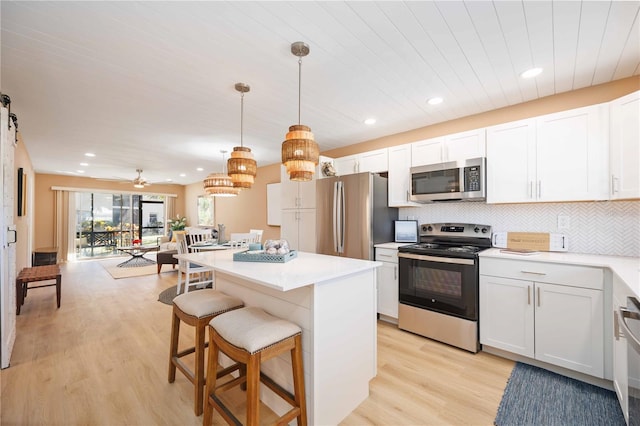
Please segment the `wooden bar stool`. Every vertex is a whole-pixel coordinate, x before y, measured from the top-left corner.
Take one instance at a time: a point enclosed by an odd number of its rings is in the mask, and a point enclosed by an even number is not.
[[[209,353],[206,386],[207,401],[204,412],[203,425],[210,426],[214,407],[228,423],[237,425],[242,424],[220,400],[218,396],[229,389],[246,383],[247,395],[247,426],[259,425],[260,382],[262,382],[293,407],[275,422],[284,425],[296,418],[298,426],[307,426],[307,419],[301,337],[301,328],[297,325],[271,315],[257,307],[245,307],[213,318],[209,324]],[[290,351],[293,371],[294,396],[259,370],[262,362],[277,356],[286,351]],[[219,351],[223,353],[237,363],[227,369],[232,371],[239,370],[239,377],[221,385],[216,385],[217,379],[222,374],[216,374]]]
[[[198,417],[203,411],[203,395],[205,382],[204,351],[208,343],[205,343],[205,330],[210,320],[221,313],[240,308],[244,305],[240,299],[226,295],[213,289],[204,289],[181,294],[173,299],[173,308],[168,379],[169,383],[174,383],[177,368],[194,384],[195,390],[194,412]],[[195,327],[195,345],[178,353],[178,344],[181,321],[188,325]],[[191,371],[180,358],[195,352],[195,371]]]

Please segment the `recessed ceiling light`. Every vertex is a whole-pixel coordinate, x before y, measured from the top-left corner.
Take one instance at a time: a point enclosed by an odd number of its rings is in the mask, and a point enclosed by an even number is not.
[[[439,104],[443,102],[443,98],[439,97],[434,97],[427,100],[427,103],[431,105],[435,105]]]
[[[172,182],[172,179],[168,178],[167,177],[166,182]]]
[[[179,174],[180,177],[186,177],[186,174],[184,173]]]
[[[83,170],[76,170],[76,172],[81,174],[86,172]]]
[[[198,167],[196,170],[200,172],[204,170],[202,167]]]
[[[543,70],[542,68],[537,67],[525,71],[520,74],[521,77],[524,78],[531,78],[536,76],[540,74]]]
[[[364,119],[364,124],[368,125],[372,125],[376,123],[376,119],[374,118],[369,118],[365,120]]]
[[[84,154],[85,156],[89,157],[93,157],[97,156],[93,153],[88,152]]]
[[[84,167],[90,166],[89,165],[89,164],[85,162],[80,163],[80,165]]]

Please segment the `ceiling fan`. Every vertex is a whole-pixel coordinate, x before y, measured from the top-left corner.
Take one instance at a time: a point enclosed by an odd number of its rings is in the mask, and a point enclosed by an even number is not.
[[[140,175],[144,171],[141,169],[135,169],[138,174],[138,176],[132,180],[132,182],[135,188],[144,188],[145,186],[152,185],[145,178]]]

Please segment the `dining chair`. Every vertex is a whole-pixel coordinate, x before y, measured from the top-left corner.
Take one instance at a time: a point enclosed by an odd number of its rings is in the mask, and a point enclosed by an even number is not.
[[[257,239],[253,242],[260,243],[262,242],[263,231],[262,229],[250,229],[249,233],[253,234],[257,234]]]
[[[211,284],[212,289],[214,286],[214,268],[197,265],[184,260],[179,260],[177,292],[176,293],[180,295],[183,283],[184,281],[185,291],[186,294],[191,286],[206,287]],[[188,254],[189,252],[186,235],[182,234],[178,234],[176,237],[177,247],[178,254]],[[197,280],[192,280],[192,276],[197,275]]]
[[[230,233],[230,240],[232,245],[234,242],[241,247],[247,247],[251,243],[259,242],[257,233]]]
[[[212,239],[212,233],[210,229],[190,229],[187,234],[187,245],[190,246],[195,243],[200,243]],[[192,247],[191,251],[194,251]]]

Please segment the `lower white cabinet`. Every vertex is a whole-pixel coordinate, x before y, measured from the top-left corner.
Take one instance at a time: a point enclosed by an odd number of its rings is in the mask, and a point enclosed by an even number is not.
[[[504,259],[480,258],[480,340],[482,344],[601,378],[604,378],[604,297],[603,293],[604,277],[602,269],[598,268]]]
[[[614,327],[613,352],[613,386],[617,396],[625,418],[628,423],[628,389],[627,342],[626,337],[622,331],[617,317],[619,306],[627,307],[627,297],[631,297],[634,295],[630,290],[618,277],[614,275],[613,280],[613,309],[612,309],[614,317],[613,321]]]
[[[378,313],[397,320],[398,318],[399,289],[398,284],[398,249],[376,248],[375,253],[375,260],[383,263],[382,267],[378,268],[377,273],[378,297]]]
[[[282,210],[281,238],[285,239],[289,242],[290,248],[300,251],[312,253],[316,252],[316,209],[299,209],[297,210]]]

